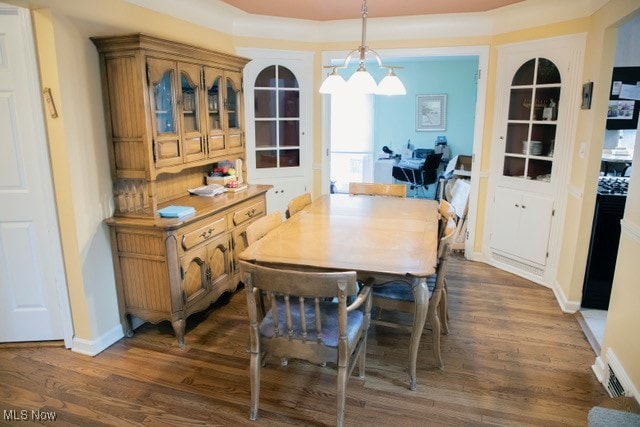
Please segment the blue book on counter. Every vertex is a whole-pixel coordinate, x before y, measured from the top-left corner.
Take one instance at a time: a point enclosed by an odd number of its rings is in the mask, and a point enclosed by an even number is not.
[[[158,211],[161,217],[172,218],[182,218],[191,214],[195,214],[195,208],[188,206],[182,206],[172,205],[159,210]]]

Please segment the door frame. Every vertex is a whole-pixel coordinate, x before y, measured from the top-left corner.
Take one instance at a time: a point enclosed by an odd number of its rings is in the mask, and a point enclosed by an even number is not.
[[[0,11],[11,14],[16,12],[21,24],[20,26],[24,42],[24,57],[27,74],[25,78],[29,87],[29,93],[30,103],[37,109],[32,116],[32,123],[38,148],[38,158],[33,159],[42,172],[43,176],[47,176],[51,179],[42,182],[42,193],[45,199],[44,203],[54,206],[53,214],[46,217],[45,226],[50,242],[47,246],[47,252],[51,261],[54,286],[61,319],[62,333],[65,347],[73,348],[73,327],[61,242],[61,236],[58,221],[58,213],[53,186],[49,147],[46,133],[44,116],[45,108],[43,104],[36,53],[33,27],[30,10],[20,7],[0,3]]]
[[[485,110],[487,91],[487,79],[490,49],[488,45],[468,46],[437,48],[400,49],[381,49],[376,51],[384,58],[421,58],[449,56],[478,56],[477,94],[476,98],[472,158],[471,185],[467,218],[467,235],[465,239],[465,258],[472,260],[483,260],[482,252],[475,252],[476,226],[478,211],[478,200],[480,185],[480,180],[488,178],[488,172],[480,172],[480,166],[482,162],[482,150],[485,116]],[[330,158],[330,99],[326,96],[321,95],[322,99],[321,130],[322,134],[321,165],[321,194],[329,194]],[[332,60],[344,60],[350,51],[323,51],[321,64],[320,75],[324,77],[326,70],[323,66],[332,64]]]

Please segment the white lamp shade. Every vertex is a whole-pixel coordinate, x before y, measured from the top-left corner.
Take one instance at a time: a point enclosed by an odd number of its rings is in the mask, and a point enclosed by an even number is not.
[[[375,93],[379,95],[406,95],[406,90],[404,86],[398,77],[395,74],[391,73],[384,77],[378,86],[377,90]]]
[[[358,70],[351,76],[347,82],[348,88],[351,91],[362,94],[371,94],[375,93],[377,89],[377,85],[375,81],[371,75],[365,70]]]
[[[319,93],[326,94],[333,94],[346,90],[347,83],[342,76],[334,72],[327,77],[322,84],[319,90]]]

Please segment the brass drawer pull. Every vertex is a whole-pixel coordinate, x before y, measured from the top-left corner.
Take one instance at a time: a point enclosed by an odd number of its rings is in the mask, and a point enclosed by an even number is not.
[[[200,235],[201,237],[206,239],[207,238],[211,237],[212,233],[213,233],[214,229],[210,228],[206,231],[203,231]]]
[[[257,209],[253,208],[248,211],[247,211],[246,215],[250,218],[251,218],[255,215],[256,211],[256,210]]]

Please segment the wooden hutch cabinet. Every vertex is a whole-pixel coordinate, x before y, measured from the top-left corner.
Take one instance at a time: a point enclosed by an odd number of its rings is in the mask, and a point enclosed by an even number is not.
[[[237,166],[239,179],[246,182],[242,84],[241,72],[248,59],[141,34],[121,36],[91,38],[99,51],[115,210],[115,215],[107,220],[110,230],[120,312],[126,336],[132,336],[131,315],[153,323],[167,320],[171,322],[180,346],[184,346],[185,322],[188,315],[205,309],[225,292],[234,292],[239,282],[237,255],[246,246],[241,233],[252,221],[266,213],[266,192],[271,186],[251,185],[241,191],[224,193],[213,197],[191,196],[187,190],[204,185],[206,173],[223,161]],[[158,210],[169,205],[192,206],[196,213],[180,219],[159,217]]]

